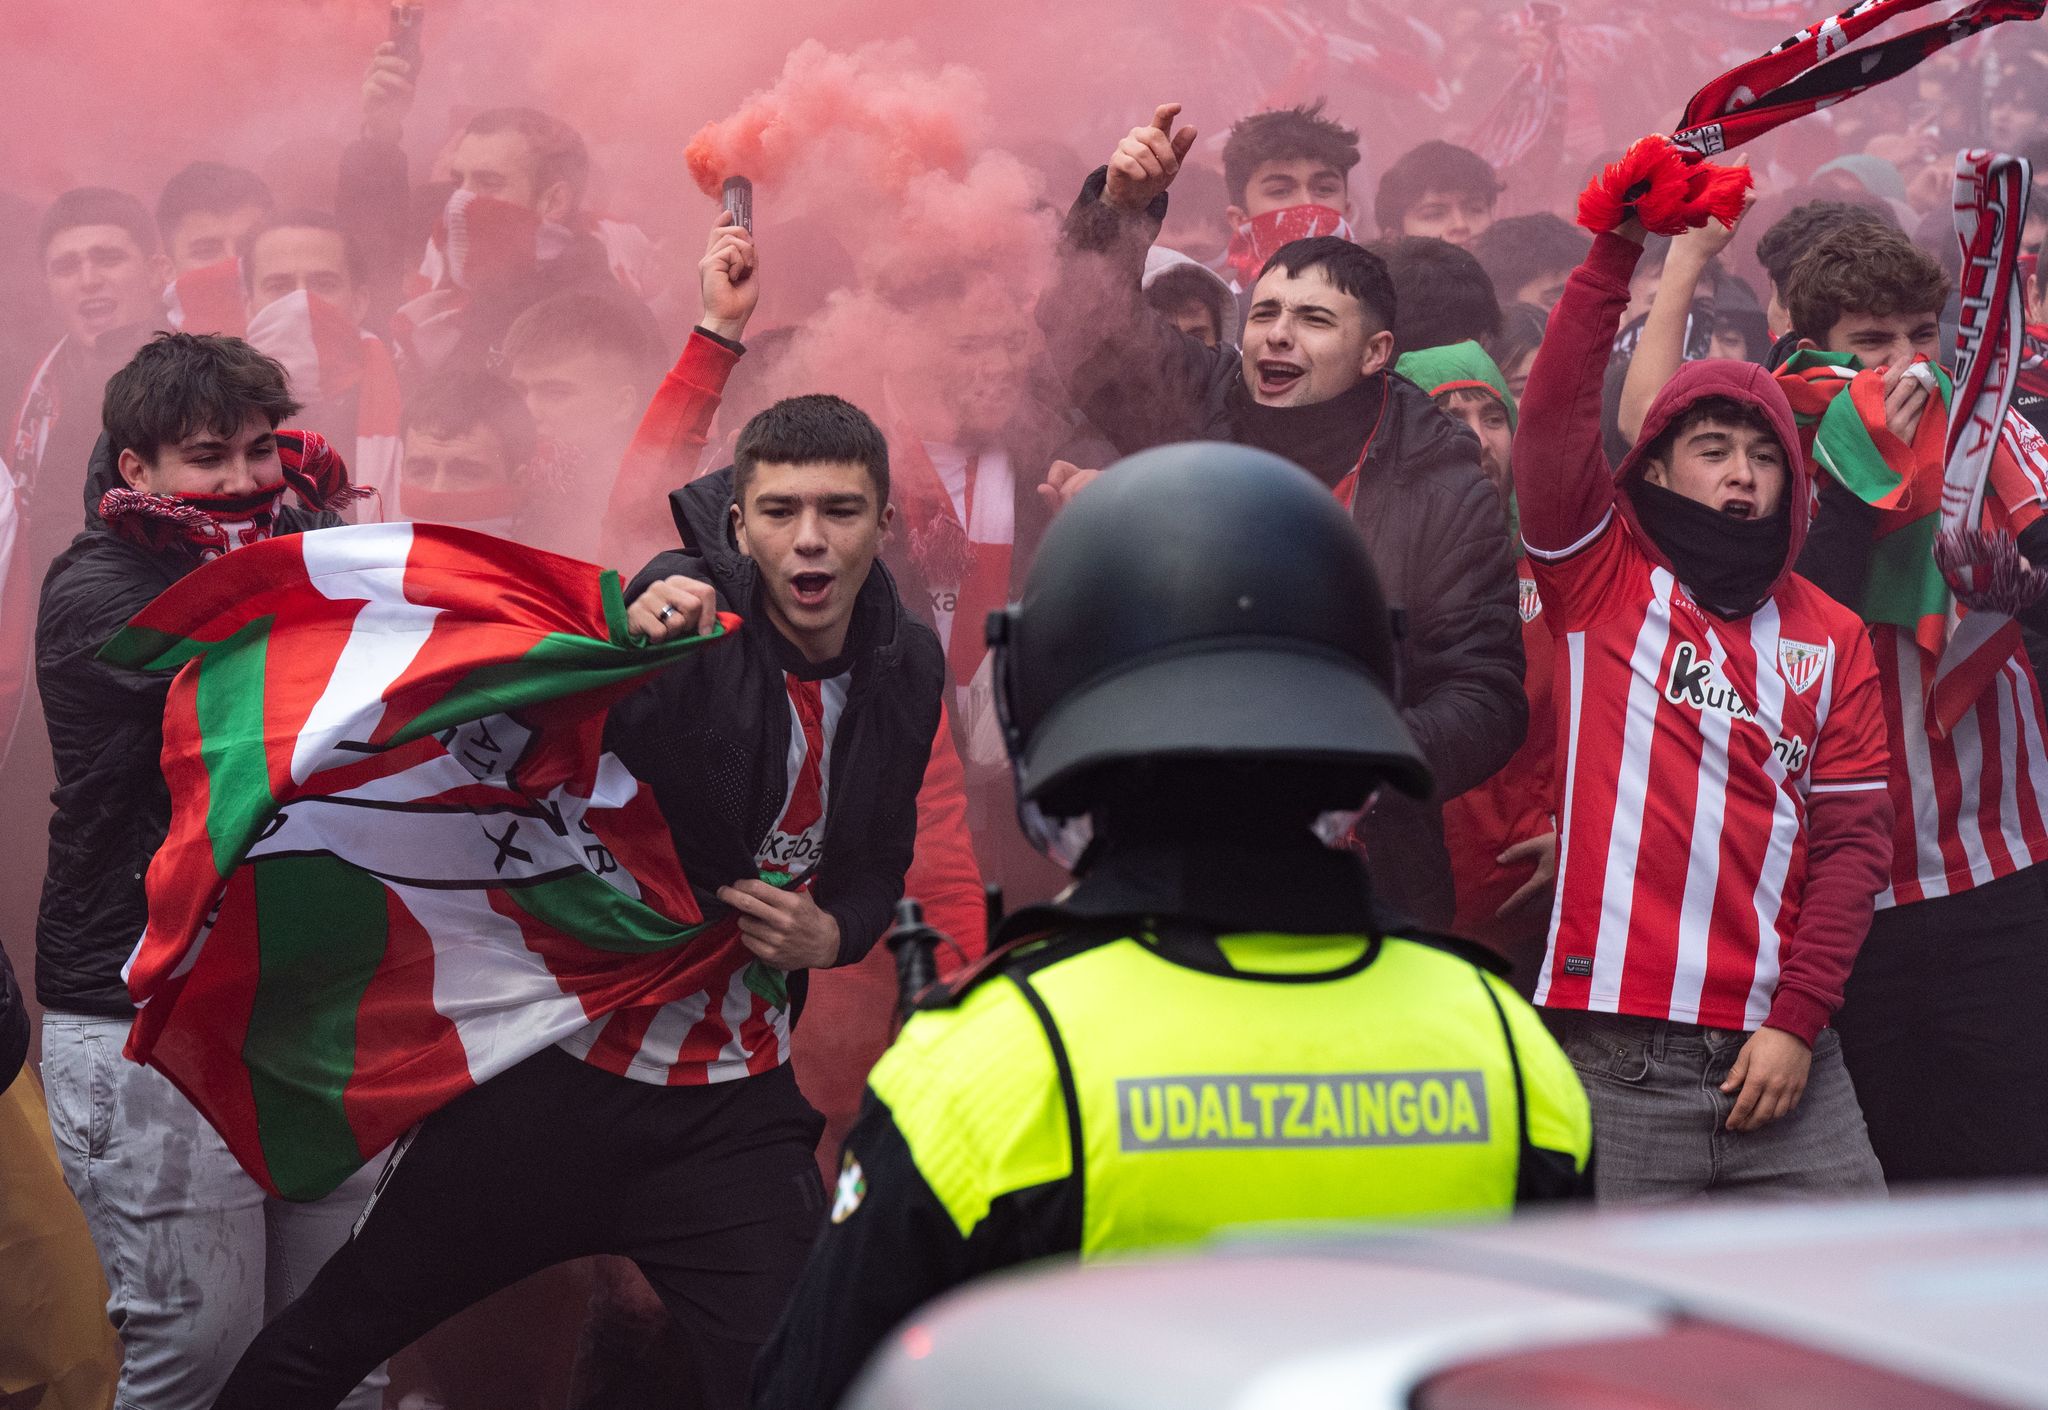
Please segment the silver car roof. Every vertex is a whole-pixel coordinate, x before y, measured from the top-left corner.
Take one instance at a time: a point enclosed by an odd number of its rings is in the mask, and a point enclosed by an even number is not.
[[[1852,1202],[1779,1204],[1720,1202],[1659,1211],[1599,1211],[1525,1217],[1510,1223],[1401,1231],[1268,1230],[1185,1255],[1047,1268],[992,1279],[939,1302],[899,1329],[847,1404],[862,1410],[973,1404],[981,1409],[1164,1405],[1222,1410],[1404,1405],[1414,1385],[1432,1372],[1499,1352],[1640,1335],[1684,1316],[1749,1329],[2010,1405],[2048,1407],[2048,1186]]]

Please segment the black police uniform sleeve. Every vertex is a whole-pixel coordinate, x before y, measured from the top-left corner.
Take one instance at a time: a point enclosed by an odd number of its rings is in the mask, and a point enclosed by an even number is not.
[[[919,1168],[892,1111],[870,1092],[843,1148],[840,1182],[832,1197],[832,1218],[818,1240],[788,1309],[756,1366],[752,1403],[756,1410],[821,1410],[836,1405],[888,1335],[931,1299],[988,1272],[1049,1255],[1074,1252],[1079,1242],[1078,1194],[1065,1179],[997,1196],[971,1233],[964,1235]]]
[[[1496,974],[1474,970],[1499,1015],[1515,1068],[1516,1094],[1521,1126],[1515,1205],[1592,1199],[1594,1154],[1590,1102],[1573,1065],[1533,1008]]]
[[[1081,1208],[1066,1091],[1043,1026],[1017,985],[994,977],[951,1006],[917,1012],[871,1071],[863,1111],[847,1140],[830,1216],[784,1321],[756,1369],[758,1407],[831,1406],[892,1329],[928,1300],[983,1272],[1081,1247]]]
[[[1077,408],[1126,455],[1160,444],[1193,439],[1230,440],[1225,394],[1241,373],[1238,349],[1227,341],[1210,350],[1144,303],[1142,285],[1144,261],[1165,214],[1167,198],[1163,193],[1141,214],[1126,213],[1103,202],[1107,167],[1092,172],[1068,215],[1054,280],[1041,299],[1037,314],[1051,365]]]

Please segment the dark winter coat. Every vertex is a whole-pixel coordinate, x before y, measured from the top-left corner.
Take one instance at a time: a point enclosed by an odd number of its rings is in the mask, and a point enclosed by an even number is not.
[[[783,674],[825,679],[850,668],[853,674],[831,748],[823,856],[810,893],[841,929],[840,966],[861,960],[888,927],[914,850],[917,796],[937,728],[946,668],[935,634],[905,610],[888,570],[878,560],[858,595],[845,655],[830,663],[810,664],[773,626],[762,609],[758,568],[729,537],[730,469],[701,478],[669,496],[684,548],[658,555],[627,588],[629,603],[656,579],[679,574],[713,585],[721,607],[746,619],[734,642],[695,654],[665,669],[611,712],[607,744],[654,792],[684,868],[709,916],[724,911],[713,895],[719,887],[758,875],[755,857],[784,805],[791,714]]]
[[[1480,469],[1477,440],[1407,379],[1388,373],[1360,396],[1378,412],[1361,417],[1352,446],[1364,454],[1351,504],[1389,600],[1404,618],[1400,705],[1435,777],[1440,801],[1466,791],[1502,768],[1525,736],[1528,714],[1515,575],[1501,499]],[[1068,218],[1060,275],[1038,314],[1053,358],[1082,412],[1126,454],[1168,442],[1197,439],[1249,442],[1239,350],[1227,344],[1209,350],[1145,307],[1138,296],[1144,253],[1164,212],[1163,199],[1143,217],[1126,216],[1100,201],[1104,172],[1092,175]],[[1419,804],[1389,794],[1362,821],[1360,833],[1376,882],[1390,904],[1429,926],[1449,926],[1454,897],[1438,802]]]
[[[57,775],[47,866],[37,922],[36,992],[44,1008],[57,1011],[127,1017],[133,1010],[120,973],[147,922],[144,871],[168,831],[171,800],[161,769],[162,717],[172,673],[130,671],[97,660],[97,652],[157,595],[199,565],[196,554],[181,548],[155,553],[109,531],[97,512],[98,500],[119,481],[104,437],[92,455],[84,490],[86,529],[56,558],[43,582],[35,638],[35,671]],[[339,518],[286,506],[279,509],[276,533],[293,533],[340,523]]]

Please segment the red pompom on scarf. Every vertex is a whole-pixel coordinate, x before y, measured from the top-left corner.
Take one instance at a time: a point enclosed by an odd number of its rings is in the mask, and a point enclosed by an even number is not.
[[[1654,134],[1635,141],[1619,162],[1608,167],[1588,185],[1578,201],[1578,223],[1597,234],[1615,230],[1632,215],[1652,234],[1675,235],[1704,224],[1710,217],[1732,226],[1742,212],[1744,199],[1754,180],[1748,168],[1716,165],[1661,135]]]
[[[276,438],[284,479],[304,505],[311,510],[338,512],[354,501],[369,497],[373,492],[368,488],[351,484],[345,461],[322,435],[312,431],[280,430]]]

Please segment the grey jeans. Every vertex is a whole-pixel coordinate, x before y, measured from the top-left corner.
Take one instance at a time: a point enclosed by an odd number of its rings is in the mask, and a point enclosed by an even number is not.
[[[116,1410],[207,1410],[264,1321],[292,1300],[347,1237],[375,1185],[380,1162],[373,1162],[326,1199],[301,1205],[270,1198],[240,1167],[215,1131],[164,1076],[122,1057],[128,1021],[54,1012],[44,1015],[42,1071],[51,1125],[66,1180],[82,1208],[110,1288],[108,1312],[124,1348]],[[377,1410],[387,1378],[381,1367],[343,1403],[352,1410]]]
[[[1884,1193],[1885,1186],[1834,1029],[1824,1029],[1814,1044],[1808,1084],[1793,1112],[1753,1132],[1733,1132],[1725,1126],[1737,1096],[1719,1090],[1749,1033],[1681,1023],[1607,1014],[1546,1010],[1545,1015],[1588,1092],[1593,1117],[1595,1196],[1602,1203],[1664,1203],[1713,1192],[1777,1198]]]

